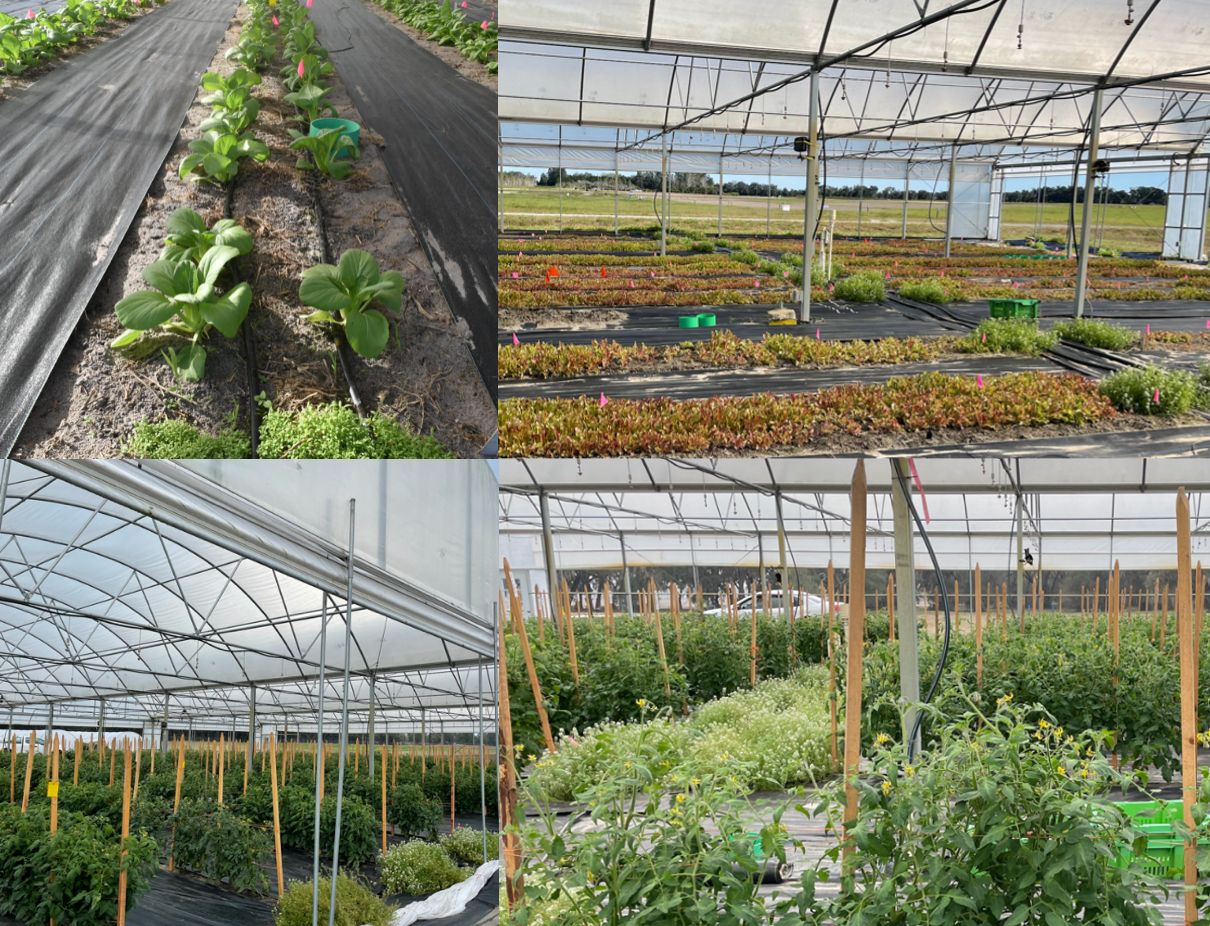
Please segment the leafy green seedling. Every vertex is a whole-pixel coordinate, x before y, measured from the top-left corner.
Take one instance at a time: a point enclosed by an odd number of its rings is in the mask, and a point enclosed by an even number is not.
[[[380,272],[374,257],[364,250],[352,249],[342,253],[338,266],[320,264],[304,271],[299,293],[302,303],[318,310],[307,317],[313,323],[343,325],[347,342],[361,357],[374,358],[381,354],[389,339],[389,324],[385,314],[369,306],[379,305],[390,311],[399,311],[402,305],[403,275],[397,271]]]
[[[188,260],[198,263],[209,249],[217,245],[233,246],[240,256],[250,254],[254,242],[250,233],[232,219],[222,219],[209,228],[201,216],[190,208],[179,208],[168,219],[166,243],[159,257],[175,261]]]
[[[296,166],[302,169],[309,169],[313,167],[325,175],[337,180],[343,180],[352,174],[354,168],[351,161],[360,157],[359,147],[353,143],[352,139],[339,128],[322,129],[318,136],[307,136],[296,130],[289,130],[293,140],[290,145],[291,149],[308,152],[311,156],[311,162],[304,157],[299,159]],[[347,155],[347,159],[342,159],[342,155]]]
[[[192,153],[183,159],[179,171],[181,179],[192,175],[192,179],[218,183],[228,183],[238,174],[240,158],[248,157],[261,163],[268,158],[269,150],[263,143],[246,135],[237,135],[212,129],[206,132],[198,139],[190,143],[189,148]]]
[[[323,114],[334,116],[336,112],[335,108],[326,102],[326,98],[330,91],[330,87],[325,87],[317,83],[307,83],[296,92],[285,94],[285,100],[295,106],[300,112],[299,118],[308,124],[318,118]]]
[[[224,266],[240,255],[236,247],[218,244],[208,249],[198,263],[160,259],[146,268],[142,277],[154,289],[137,292],[120,301],[115,308],[117,316],[127,330],[110,344],[114,350],[129,347],[145,332],[158,329],[190,340],[181,350],[167,349],[165,356],[176,377],[186,381],[197,382],[203,377],[207,351],[199,342],[211,325],[228,338],[235,337],[250,308],[253,293],[246,283],[240,283],[221,295],[215,287]]]
[[[209,92],[200,100],[211,107],[214,114],[199,126],[203,130],[222,129],[232,134],[239,135],[244,132],[255,122],[260,110],[260,103],[252,94],[252,88],[260,84],[261,76],[246,68],[240,67],[227,76],[212,72],[203,73],[201,87]]]

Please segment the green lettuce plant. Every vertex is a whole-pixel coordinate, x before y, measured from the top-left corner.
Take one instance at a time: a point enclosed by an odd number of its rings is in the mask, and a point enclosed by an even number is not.
[[[389,311],[399,311],[402,305],[403,277],[398,271],[381,272],[374,257],[364,250],[352,249],[342,253],[338,266],[321,264],[304,271],[299,293],[302,303],[317,310],[307,317],[313,323],[342,325],[349,345],[359,354],[368,358],[378,357],[385,348],[389,337],[389,325],[386,315],[371,306],[377,305]]]
[[[305,84],[296,91],[285,95],[285,100],[295,106],[300,112],[299,118],[308,125],[322,115],[334,116],[336,112],[335,108],[326,100],[332,89],[316,82]]]
[[[226,245],[217,245],[208,249],[199,262],[160,259],[145,269],[143,279],[153,288],[132,294],[119,302],[114,311],[127,330],[110,344],[112,349],[131,347],[146,331],[158,330],[187,339],[187,345],[179,350],[167,348],[164,356],[178,379],[197,383],[204,375],[206,351],[200,340],[212,326],[229,338],[235,337],[250,308],[253,293],[247,283],[239,283],[223,293],[218,290],[218,279],[225,266],[239,255],[238,248]]]
[[[335,127],[322,130],[317,136],[310,136],[293,129],[289,131],[293,140],[290,145],[291,149],[308,153],[310,158],[300,157],[295,165],[301,169],[316,169],[321,173],[336,180],[347,179],[354,171],[353,160],[360,157],[360,149],[341,128]]]
[[[208,227],[200,215],[185,206],[173,212],[167,223],[167,236],[160,257],[175,261],[188,260],[198,263],[208,250],[216,245],[234,247],[238,255],[243,256],[251,253],[253,242],[250,233],[232,219],[223,219]]]
[[[202,89],[209,91],[200,101],[211,106],[213,116],[200,124],[201,130],[220,129],[234,135],[241,135],[255,122],[260,110],[259,101],[252,95],[252,89],[261,83],[260,76],[248,68],[241,67],[226,76],[213,72],[204,73],[201,80]]]
[[[190,154],[183,159],[179,169],[179,176],[183,179],[187,177],[196,180],[225,184],[234,179],[238,175],[240,158],[249,158],[260,163],[268,159],[269,151],[266,145],[246,134],[238,135],[217,129],[209,129],[199,138],[189,144]]]

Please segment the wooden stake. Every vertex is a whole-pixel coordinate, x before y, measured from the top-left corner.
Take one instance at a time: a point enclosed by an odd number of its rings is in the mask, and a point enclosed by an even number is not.
[[[517,817],[517,781],[514,760],[515,755],[511,719],[511,710],[507,676],[507,656],[502,621],[499,628],[498,661],[498,724],[500,753],[498,763],[498,772],[500,796],[500,826],[502,834],[502,852],[505,871],[506,900],[510,911],[518,906],[524,895],[524,886],[520,871],[522,859],[520,839],[515,829]]]
[[[110,749],[110,759],[109,782],[110,787],[114,786],[115,776],[116,748]]]
[[[655,610],[654,615],[659,657],[663,671],[664,677],[664,685],[665,697],[670,699],[671,694],[670,683],[670,673],[666,655],[665,644],[662,628],[662,622],[659,611]]]
[[[185,743],[182,736],[178,741],[178,758],[176,771],[175,792],[173,811],[174,824],[173,845],[175,845],[175,819],[179,809],[185,761]],[[174,863],[173,852],[170,851],[167,868],[170,873],[174,870]]]
[[[757,682],[757,616],[754,597],[751,617],[750,648],[750,685],[754,688]]]
[[[827,567],[827,642],[826,651],[829,664],[829,700],[831,731],[831,759],[833,769],[839,765],[838,741],[838,707],[835,651],[833,637],[835,590],[833,562],[829,559]]]
[[[570,664],[573,682],[579,684],[579,668],[575,636],[574,619],[569,612],[566,623],[567,629],[567,639],[569,651]]]
[[[896,638],[895,634],[894,597],[894,572],[888,572],[887,581],[887,604],[888,626],[888,641],[893,644]]]
[[[36,731],[31,731],[30,741],[29,739],[27,758],[24,782],[24,790],[21,808],[22,814],[25,814],[28,808],[32,774],[37,735]]]
[[[451,747],[449,767],[450,779],[450,830],[453,834],[456,825],[455,820],[456,816],[455,803],[455,765],[454,760],[453,747]]]
[[[384,855],[387,851],[387,754],[385,744],[381,749],[381,812],[382,834],[382,851]]]
[[[983,663],[982,640],[983,631],[982,620],[982,598],[981,571],[980,564],[975,565],[975,598],[974,602],[975,616],[976,673],[976,688],[982,688]]]
[[[859,591],[865,588],[866,500],[867,485],[863,461],[859,459],[856,465],[851,488],[850,513],[850,558],[849,579],[850,587],[860,592],[849,603],[847,646],[846,699],[844,759],[844,771],[846,786],[846,805],[845,818],[846,828],[857,822],[858,794],[853,782],[859,772],[861,749],[860,733],[861,729],[863,656],[865,596]],[[854,846],[851,837],[845,841],[842,851],[843,864],[846,871],[852,872]]]
[[[10,793],[9,804],[15,804],[16,759],[16,745],[15,734],[10,733],[10,773],[9,777],[10,785]]]
[[[134,779],[132,795],[132,802],[137,803],[138,794],[141,776],[141,759],[142,737],[141,734],[139,738],[136,742],[136,747],[134,765]]]
[[[549,721],[541,693],[541,688],[523,621],[517,629],[517,634],[526,666],[527,673],[545,743],[547,750],[553,753],[556,749]],[[514,602],[513,608],[520,606],[510,585],[510,601]],[[505,559],[505,568],[508,569],[507,559]]]
[[[1190,521],[1188,499],[1182,487],[1177,493],[1176,506],[1177,536],[1177,586],[1176,609],[1181,677],[1181,757],[1184,823],[1194,835],[1185,841],[1184,858],[1184,926],[1191,926],[1198,919],[1196,891],[1198,850],[1193,808],[1197,798],[1197,687],[1198,667],[1193,635],[1195,628],[1192,609]]]
[[[604,621],[607,640],[612,640],[614,633],[614,615],[612,603],[612,593],[610,581],[606,580],[604,584],[603,597]]]
[[[117,926],[125,926],[126,914],[126,899],[128,876],[125,863],[127,855],[126,842],[129,836],[131,793],[131,755],[128,742],[123,749],[124,759],[122,807],[120,863],[117,908]]]
[[[273,758],[269,763],[272,800],[272,810],[274,834],[274,846],[278,896],[281,897],[285,889],[281,843],[280,815],[278,790],[276,752],[276,733],[270,733],[270,748]]]
[[[78,785],[79,766],[82,758],[82,740],[78,739],[76,740],[73,763],[73,786]]]

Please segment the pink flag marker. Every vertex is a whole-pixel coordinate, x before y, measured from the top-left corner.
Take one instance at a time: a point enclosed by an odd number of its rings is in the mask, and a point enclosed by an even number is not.
[[[980,373],[976,378],[977,386],[980,390],[984,388],[984,382],[983,378]]]
[[[272,23],[275,27],[279,27],[279,21],[275,14],[272,18]]]
[[[487,31],[489,27],[489,23],[486,19],[481,22],[481,30]]]
[[[514,346],[519,346],[520,344],[519,340],[515,332],[512,335],[512,341]]]
[[[468,4],[467,0],[463,0],[463,1],[460,6],[464,10],[468,8]]]
[[[986,333],[987,332],[983,332],[981,338],[981,342],[985,344],[987,340]]]
[[[1145,334],[1149,336],[1151,332],[1149,322],[1145,327]]]
[[[1153,404],[1159,404],[1160,400],[1160,391],[1158,387],[1157,387],[1154,392],[1152,399]]]
[[[755,281],[755,288],[760,288],[761,284],[759,280]]]
[[[909,458],[908,461],[910,473],[921,497],[922,507],[925,522],[929,523],[931,519],[929,513],[924,487],[920,478],[913,458]]]
[[[514,271],[512,272],[511,273],[511,278],[514,279],[519,279],[520,275],[518,271]]]
[[[1206,326],[1209,330],[1210,328],[1210,319],[1207,319],[1206,322]]]
[[[789,271],[787,270],[788,271],[783,271],[783,278],[788,278],[789,276]]]
[[[820,329],[818,326],[815,333],[815,337],[817,341],[821,340],[821,334]]]
[[[634,289],[635,287],[635,281],[631,280],[630,282],[629,280],[629,288]]]
[[[31,20],[35,19],[35,14],[32,8],[28,9],[26,19]]]
[[[304,77],[305,70],[305,66],[304,59],[300,59],[297,70],[298,77],[300,78]]]
[[[313,4],[313,0],[307,0],[306,5],[308,9],[312,8]]]
[[[608,404],[609,400],[602,391],[600,394],[599,403],[599,407],[603,408]]]

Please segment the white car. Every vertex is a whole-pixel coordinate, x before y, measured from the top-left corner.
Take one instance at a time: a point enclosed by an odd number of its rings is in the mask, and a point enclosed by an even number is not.
[[[818,596],[807,593],[801,594],[795,590],[791,590],[790,595],[795,608],[795,615],[802,614],[805,601],[806,613],[812,615],[822,615],[826,613],[825,601]],[[781,589],[771,589],[769,595],[770,607],[772,615],[780,615],[784,613]],[[738,600],[737,610],[741,616],[752,610],[753,595],[745,595]],[[724,606],[704,611],[704,615],[724,616],[730,613]],[[758,612],[762,612],[764,607],[764,595],[757,593],[756,598],[756,607]],[[834,613],[840,613],[840,606],[834,604]]]

